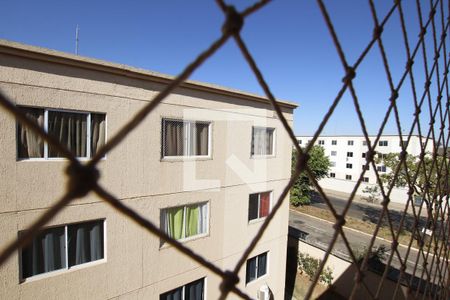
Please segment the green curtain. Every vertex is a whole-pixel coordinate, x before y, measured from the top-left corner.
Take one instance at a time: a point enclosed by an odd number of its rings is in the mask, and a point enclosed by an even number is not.
[[[199,234],[199,230],[198,226],[199,222],[199,209],[200,211],[199,205],[194,205],[196,206],[187,206],[186,209],[186,216],[187,220],[186,225],[186,237],[194,236],[198,234]]]
[[[168,232],[169,236],[175,239],[180,239],[184,237],[183,234],[183,207],[177,207],[175,208],[171,208],[167,209],[167,216],[166,214],[168,225]]]

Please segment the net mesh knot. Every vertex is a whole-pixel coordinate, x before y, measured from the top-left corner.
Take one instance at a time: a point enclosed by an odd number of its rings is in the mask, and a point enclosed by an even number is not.
[[[244,23],[244,18],[243,20],[241,13],[240,15],[234,7],[235,6],[227,6],[226,9],[226,19],[222,27],[222,30],[223,34],[227,34],[232,35],[238,34],[242,28]]]
[[[66,173],[69,177],[68,186],[68,191],[72,193],[74,197],[78,198],[86,196],[97,184],[100,174],[98,170],[93,166],[82,165],[78,163],[72,163],[66,168]]]

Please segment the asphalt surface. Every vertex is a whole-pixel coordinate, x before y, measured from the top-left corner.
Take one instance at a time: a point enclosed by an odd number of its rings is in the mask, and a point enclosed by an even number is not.
[[[291,210],[289,220],[289,231],[290,235],[300,238],[309,244],[313,245],[326,251],[333,237],[334,231],[333,224],[323,220],[303,214]],[[359,249],[361,250],[369,245],[372,237],[371,235],[344,228],[344,233],[349,243],[352,250]],[[423,258],[416,249],[410,248],[406,263],[407,268],[405,272],[412,274],[417,261],[417,265],[416,276],[421,276],[423,268]],[[350,260],[348,249],[340,234],[331,252],[337,256],[345,259]],[[384,245],[388,251],[386,257],[389,258],[391,250],[391,242],[376,237],[373,247],[377,247]],[[399,269],[401,265],[397,255],[395,253],[392,259],[391,266]],[[403,260],[407,255],[407,247],[398,246],[398,252]],[[431,255],[428,262],[431,263]],[[384,260],[385,264],[388,261]]]

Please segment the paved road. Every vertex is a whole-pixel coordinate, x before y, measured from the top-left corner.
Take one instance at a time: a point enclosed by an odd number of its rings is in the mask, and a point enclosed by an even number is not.
[[[382,207],[376,204],[370,204],[359,201],[353,201],[346,215],[358,219],[376,224],[381,215]],[[404,205],[396,203],[391,203],[389,206],[389,213],[394,225],[399,225],[403,215]],[[343,196],[331,195],[327,193],[328,198],[333,206],[340,215],[349,201]],[[328,205],[325,202],[320,196],[314,195],[311,199],[311,206],[324,209],[329,209]],[[403,224],[403,228],[413,226],[414,218],[410,208]],[[422,211],[419,223],[419,227],[425,227],[426,221],[425,212]],[[386,216],[384,220],[386,221]]]
[[[332,239],[334,231],[333,225],[326,221],[292,211],[291,210],[289,220],[290,234],[295,235],[306,233],[307,235],[302,237],[309,243],[325,250]],[[366,234],[347,229],[343,230],[353,250],[354,249],[363,249],[364,246],[368,246],[370,242],[371,236]],[[345,257],[349,257],[347,248],[341,236],[339,236],[332,250],[332,252],[338,256]],[[408,273],[412,271],[416,262],[418,252],[415,250],[410,250],[407,262],[407,269]],[[373,245],[377,247],[384,244],[387,249],[391,248],[390,242],[384,240],[377,237]],[[402,258],[406,257],[407,248],[403,247],[398,247],[399,251]],[[399,260],[394,256],[392,266],[399,268],[400,264]],[[419,262],[418,266],[419,270],[422,270],[422,260],[419,256]]]

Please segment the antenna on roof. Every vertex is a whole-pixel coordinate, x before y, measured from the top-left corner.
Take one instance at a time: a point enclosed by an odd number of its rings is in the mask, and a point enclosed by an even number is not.
[[[78,55],[78,50],[79,34],[79,27],[77,23],[76,30],[76,41],[75,50],[75,54]]]

